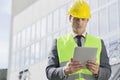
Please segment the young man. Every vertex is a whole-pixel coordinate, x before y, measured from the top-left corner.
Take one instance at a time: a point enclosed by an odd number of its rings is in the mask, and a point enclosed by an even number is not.
[[[48,65],[46,68],[46,74],[48,79],[51,80],[108,80],[111,74],[111,69],[109,63],[109,58],[108,58],[105,46],[103,40],[102,40],[91,35],[86,32],[86,30],[87,24],[91,16],[90,11],[89,5],[83,0],[76,0],[73,4],[71,8],[70,8],[68,12],[70,16],[69,17],[70,22],[72,27],[73,33],[68,34],[57,38],[54,43],[53,47],[48,58]],[[86,65],[87,69],[83,68],[83,64],[79,61],[76,61],[72,59],[74,53],[74,49],[76,46],[85,47],[94,47],[98,48],[97,54],[96,56],[96,60],[90,60],[86,62]],[[90,54],[89,52],[88,54]]]

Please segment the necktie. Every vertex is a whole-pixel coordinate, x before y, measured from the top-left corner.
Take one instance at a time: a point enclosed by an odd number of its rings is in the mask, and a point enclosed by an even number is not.
[[[78,35],[76,36],[77,40],[77,45],[80,46],[81,46],[81,41],[82,35]]]

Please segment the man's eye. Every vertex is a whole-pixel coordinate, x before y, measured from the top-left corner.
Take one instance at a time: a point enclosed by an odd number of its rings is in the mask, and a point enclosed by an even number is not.
[[[86,19],[84,18],[80,19],[84,21]]]
[[[75,18],[76,21],[81,20],[79,18]]]

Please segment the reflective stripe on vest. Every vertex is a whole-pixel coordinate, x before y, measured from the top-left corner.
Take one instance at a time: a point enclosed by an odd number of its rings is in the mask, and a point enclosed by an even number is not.
[[[95,80],[94,76],[86,74],[81,74],[83,73],[79,74],[74,74],[69,76],[66,80]]]
[[[59,60],[61,66],[65,66],[66,62],[68,62],[70,59],[71,58],[73,57],[74,50],[75,46],[76,48],[77,46],[76,42],[75,42],[73,37],[72,34],[67,34],[69,35],[62,36],[57,39],[57,48],[58,52]],[[97,55],[96,54],[97,63],[100,64],[100,60],[101,46],[101,40],[100,39],[95,37],[88,34],[87,33],[84,45],[84,47],[93,47],[98,48]],[[91,78],[93,78],[92,73],[92,72],[87,69],[81,69],[81,70],[75,73],[70,75],[69,80],[88,80],[89,77],[89,79],[90,80],[90,79],[95,80]],[[80,75],[78,77],[72,77],[70,76],[75,76],[76,75]],[[87,76],[80,76],[82,75],[83,75],[83,74]]]

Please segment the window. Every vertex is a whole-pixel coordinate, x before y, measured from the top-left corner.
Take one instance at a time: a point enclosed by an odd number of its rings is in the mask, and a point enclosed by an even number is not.
[[[14,71],[15,71],[16,63],[16,55],[14,54],[12,54],[11,59],[12,59],[11,62],[11,70]]]
[[[91,11],[97,9],[98,7],[98,1],[100,0],[95,0],[93,3],[93,0],[90,0],[89,3],[88,2],[88,1],[86,2],[91,5],[90,6]]]
[[[26,48],[25,61],[25,65],[27,68],[30,64],[30,47],[28,47]]]
[[[46,39],[42,39],[41,41],[40,52],[40,60],[41,60],[45,59],[46,55]]]
[[[35,44],[34,44],[32,45],[31,46],[31,55],[30,53],[31,57],[30,55],[30,61],[32,65],[35,61]]]
[[[36,43],[35,48],[35,61],[37,64],[40,60],[40,43],[38,43],[40,42]]]
[[[31,37],[31,41],[34,41],[36,36],[36,25],[34,23],[32,26],[32,32]]]
[[[30,38],[31,34],[31,27],[28,27],[26,30],[26,45],[30,44],[31,38],[30,40],[31,36]]]
[[[119,20],[118,15],[119,17],[118,10],[118,6],[116,2],[115,4],[111,5],[109,9],[109,18],[110,30],[111,31],[115,30],[119,28],[119,22],[118,18]]]
[[[58,9],[54,12],[53,17],[54,15],[53,19],[54,23],[53,21],[54,31],[57,31],[59,28],[59,24],[60,26],[59,21],[59,10]]]
[[[48,25],[47,30],[48,34],[51,33],[52,33],[53,29],[53,16],[54,15],[50,14],[48,16]]]
[[[108,33],[109,29],[108,24],[108,11],[106,7],[104,10],[103,8],[100,12],[100,17],[99,15],[100,19],[99,17],[99,23],[100,35],[102,36]]]
[[[41,35],[40,34],[41,21],[39,19],[36,24],[36,39],[39,40]]]
[[[108,0],[98,0],[99,2],[99,6],[102,6],[107,4],[108,2]],[[93,0],[91,0],[91,1],[92,1]]]
[[[66,17],[67,13],[66,10],[66,6],[65,6],[61,8],[60,11],[60,26],[61,28],[65,27],[66,21]]]
[[[45,16],[43,19],[42,17],[41,24],[41,37],[44,37],[46,34],[46,28],[47,24]]]
[[[97,12],[93,14],[92,13],[92,17],[89,21],[91,22],[89,22],[89,26],[87,26],[87,29],[89,27],[90,33],[95,35],[98,36],[99,35],[98,31],[99,31],[98,25],[99,27],[98,20],[98,13]]]
[[[47,53],[46,51],[47,54],[45,55],[48,55],[50,51],[53,44],[51,43],[53,43],[52,36],[48,36],[50,37],[47,37]]]
[[[16,70],[20,69],[20,65],[23,64],[19,62],[22,62],[20,61],[24,59],[21,59],[21,54],[18,50],[18,52],[15,52],[15,64]]]
[[[13,36],[13,44],[12,53],[13,51],[14,53],[17,48],[17,37],[15,36]]]
[[[20,31],[17,35],[17,48],[18,50],[21,46],[21,35]]]
[[[23,51],[20,51],[19,56],[20,63],[20,67],[21,69],[24,68],[25,64],[25,50],[21,50]]]
[[[26,39],[26,33],[24,29],[21,33],[22,41],[21,40],[22,44],[22,47],[26,46],[25,45],[26,40],[25,42]]]

